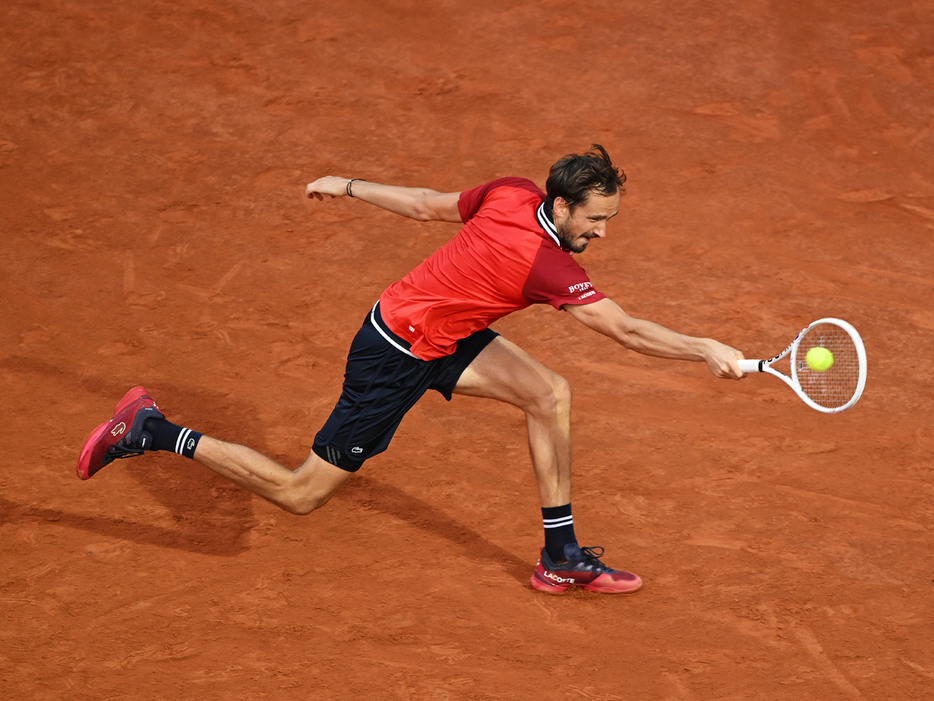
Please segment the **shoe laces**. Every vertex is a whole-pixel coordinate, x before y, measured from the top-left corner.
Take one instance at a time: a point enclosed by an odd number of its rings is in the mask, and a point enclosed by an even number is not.
[[[582,561],[590,568],[598,572],[612,572],[613,570],[604,564],[599,558],[602,557],[605,551],[603,547],[599,546],[581,547]]]
[[[563,571],[568,572],[590,572],[599,574],[604,573],[612,573],[616,571],[608,567],[599,559],[604,553],[604,548],[599,546],[589,547],[582,547],[578,546],[575,554],[566,561],[559,563],[549,563],[549,568],[553,571],[559,572]]]
[[[130,437],[128,436],[123,438],[117,443],[109,447],[103,459],[103,464],[106,465],[117,459],[122,459],[144,455],[144,452],[142,448],[130,442]]]
[[[581,552],[586,558],[595,560],[599,562],[599,558],[603,556],[605,551],[604,547],[598,546],[591,547],[580,547]]]

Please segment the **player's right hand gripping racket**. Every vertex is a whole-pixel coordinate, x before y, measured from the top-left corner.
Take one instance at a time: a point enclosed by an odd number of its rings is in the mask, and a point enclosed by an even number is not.
[[[814,322],[802,330],[787,348],[778,355],[768,360],[740,359],[739,364],[743,373],[764,372],[780,378],[811,408],[826,413],[838,413],[853,406],[861,396],[866,381],[867,367],[865,348],[856,329],[845,321],[833,318],[825,318]],[[833,363],[826,371],[811,370],[806,361],[807,351],[815,347],[825,348],[832,353]],[[789,362],[787,374],[771,367],[787,357]]]

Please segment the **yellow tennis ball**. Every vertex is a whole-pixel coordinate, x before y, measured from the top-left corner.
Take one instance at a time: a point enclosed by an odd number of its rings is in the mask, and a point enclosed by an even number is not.
[[[831,368],[834,362],[833,354],[827,349],[823,347],[817,346],[809,349],[806,355],[806,364],[812,370],[819,372],[823,372]]]

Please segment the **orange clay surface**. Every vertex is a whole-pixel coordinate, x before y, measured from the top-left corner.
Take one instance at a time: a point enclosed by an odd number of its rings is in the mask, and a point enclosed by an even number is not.
[[[0,10],[0,692],[3,699],[364,699],[819,700],[934,699],[934,360],[934,4],[930,0],[789,2],[431,1],[296,2],[5,0]],[[456,192],[508,174],[543,182],[554,159],[604,143],[630,177],[620,214],[580,259],[597,286],[633,314],[691,334],[713,336],[757,358],[777,354],[803,325],[824,315],[845,318],[862,331],[871,364],[867,389],[858,406],[836,417],[809,410],[775,377],[715,380],[703,365],[646,358],[626,351],[550,308],[534,307],[494,327],[571,381],[574,390],[575,520],[581,544],[605,546],[607,563],[643,576],[642,592],[615,597],[579,592],[549,598],[527,584],[543,539],[521,412],[489,401],[428,396],[408,415],[388,452],[371,461],[325,509],[308,517],[291,516],[176,455],[158,454],[114,464],[86,483],[74,476],[82,441],[132,385],[143,383],[175,422],[259,449],[293,467],[302,462],[339,392],[346,350],[363,316],[382,290],[455,233],[456,226],[410,222],[355,200],[306,201],[303,185],[325,173]]]

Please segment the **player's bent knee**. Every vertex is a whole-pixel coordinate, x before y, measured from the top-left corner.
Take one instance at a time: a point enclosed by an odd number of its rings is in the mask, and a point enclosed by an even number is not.
[[[572,399],[572,392],[570,383],[563,377],[559,375],[554,375],[553,383],[552,384],[557,403],[562,407],[570,407]]]
[[[290,513],[297,515],[307,515],[324,506],[331,498],[336,491],[322,492],[317,489],[311,488],[299,488],[292,488],[280,501],[281,507]]]
[[[352,473],[325,462],[313,453],[308,460],[293,473],[293,478],[287,487],[280,502],[282,508],[296,515],[307,515],[324,506],[350,477]]]
[[[529,406],[525,411],[544,417],[560,416],[569,414],[571,402],[571,388],[569,382],[564,378],[554,373],[548,380],[543,380],[541,384],[537,386]]]
[[[324,497],[313,495],[308,495],[300,494],[290,499],[283,505],[286,510],[295,515],[308,515],[325,505],[330,500],[331,494]]]

